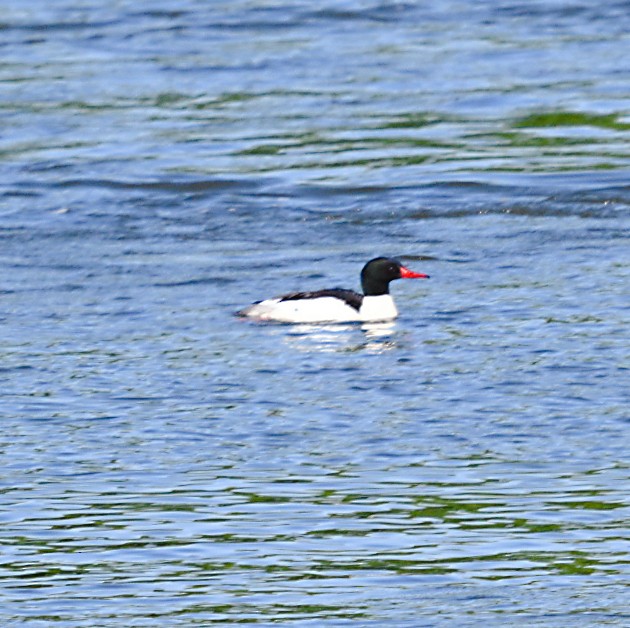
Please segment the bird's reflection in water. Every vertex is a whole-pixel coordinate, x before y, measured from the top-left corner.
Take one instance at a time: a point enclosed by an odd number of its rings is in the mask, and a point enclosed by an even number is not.
[[[354,324],[308,324],[292,325],[290,332],[286,336],[286,342],[292,347],[301,351],[334,352],[352,352],[367,351],[373,353],[379,353],[391,350],[397,347],[395,321],[386,322]]]

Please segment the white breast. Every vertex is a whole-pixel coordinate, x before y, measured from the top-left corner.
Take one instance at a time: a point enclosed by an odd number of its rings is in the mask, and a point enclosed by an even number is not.
[[[383,321],[392,320],[398,316],[398,311],[391,295],[387,294],[378,296],[365,296],[360,310],[360,320],[367,322]]]

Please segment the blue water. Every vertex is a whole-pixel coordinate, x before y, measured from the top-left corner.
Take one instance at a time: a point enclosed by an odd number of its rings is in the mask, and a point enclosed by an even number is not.
[[[324,2],[200,1],[43,3],[8,0],[0,16],[0,580],[0,624],[10,626],[135,626],[256,625],[327,626],[627,626],[628,612],[630,225],[629,3],[570,2]],[[362,263],[377,255],[393,255],[432,279],[391,284],[401,317],[393,324],[309,326],[259,324],[234,318],[232,312],[255,300],[293,290],[340,286],[356,289]]]

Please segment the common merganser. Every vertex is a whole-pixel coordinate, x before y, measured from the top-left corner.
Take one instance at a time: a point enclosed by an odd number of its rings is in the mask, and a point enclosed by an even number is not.
[[[383,257],[378,257],[368,262],[361,271],[361,282],[363,294],[347,289],[335,288],[309,292],[297,292],[257,302],[236,313],[237,316],[254,318],[263,321],[272,321],[294,323],[352,322],[371,322],[391,320],[397,317],[398,312],[392,297],[389,293],[389,283],[393,280],[403,278],[428,278],[428,275],[409,270],[396,260]]]

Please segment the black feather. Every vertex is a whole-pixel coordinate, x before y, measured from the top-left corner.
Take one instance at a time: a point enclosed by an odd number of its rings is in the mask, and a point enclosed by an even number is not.
[[[363,295],[351,290],[339,288],[333,288],[316,291],[306,292],[297,292],[284,295],[279,297],[280,301],[287,301],[305,299],[313,299],[325,297],[331,297],[340,299],[359,312],[363,299]]]

